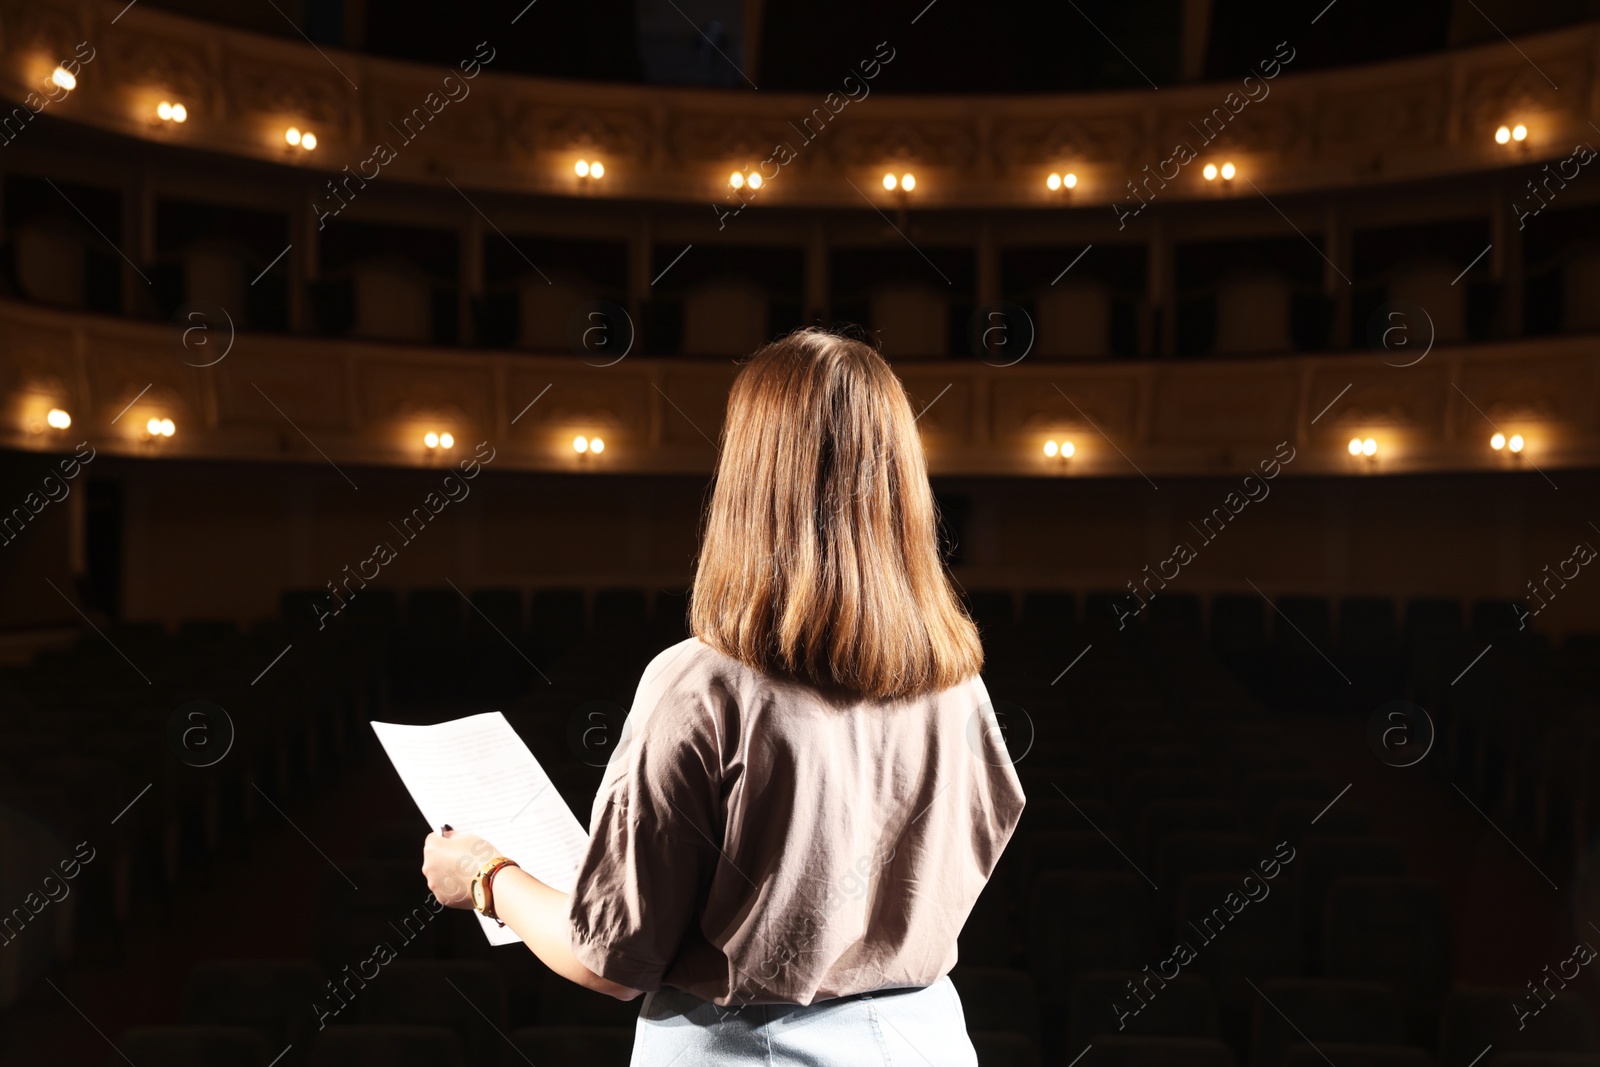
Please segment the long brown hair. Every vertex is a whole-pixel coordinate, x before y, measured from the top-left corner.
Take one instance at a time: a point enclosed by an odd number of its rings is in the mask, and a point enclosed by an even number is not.
[[[718,466],[692,593],[690,628],[705,643],[757,669],[785,673],[875,698],[903,697],[944,689],[979,672],[983,655],[976,628],[961,606],[941,563],[936,530],[936,513],[921,444],[904,387],[878,352],[863,342],[814,328],[800,330],[757,351],[738,374],[731,391]]]

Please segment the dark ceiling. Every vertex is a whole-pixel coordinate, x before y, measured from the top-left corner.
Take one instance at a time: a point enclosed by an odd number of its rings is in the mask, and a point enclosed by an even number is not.
[[[1190,5],[1205,36],[1184,50],[1185,0],[751,0],[398,0],[164,0],[148,3],[244,28],[405,59],[453,65],[485,40],[497,51],[491,69],[586,80],[828,92],[886,41],[896,57],[872,88],[898,93],[1048,92],[1150,88],[1186,80],[1240,78],[1285,43],[1294,50],[1293,71],[1367,63],[1533,33],[1600,17],[1600,0],[1332,0],[1216,0]],[[759,44],[748,46],[747,20],[759,11]]]

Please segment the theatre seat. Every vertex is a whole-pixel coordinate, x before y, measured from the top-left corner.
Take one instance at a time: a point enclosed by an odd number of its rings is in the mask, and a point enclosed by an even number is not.
[[[449,1029],[460,1039],[464,1053],[472,1063],[490,1062],[500,1054],[505,1026],[505,993],[499,973],[493,964],[479,961],[419,961],[402,959],[387,963],[355,1001],[362,1024],[435,1026]]]
[[[1415,598],[1407,602],[1402,623],[1403,640],[1408,650],[1414,651],[1425,648],[1443,646],[1448,647],[1456,643],[1462,635],[1462,610],[1459,600],[1439,598]]]
[[[1435,1067],[1435,1060],[1421,1048],[1401,1045],[1352,1045],[1318,1042],[1315,1046],[1302,1042],[1291,1046],[1285,1051],[1282,1061],[1283,1067],[1325,1067],[1331,1061],[1342,1067]]]
[[[970,592],[966,598],[968,612],[977,624],[986,645],[990,639],[1010,636],[1016,624],[1015,600],[1010,590],[990,590],[978,589]]]
[[[347,964],[354,973],[362,961],[373,956],[375,946],[383,942],[409,959],[437,957],[441,936],[437,915],[427,904],[431,896],[418,859],[408,860],[340,859],[337,870],[325,867],[320,873],[313,913],[312,945],[314,957],[333,979]]]
[[[1289,800],[1301,800],[1311,803],[1319,801],[1325,809],[1339,794],[1343,786],[1326,779],[1291,772],[1269,771],[1244,777],[1239,786],[1239,799],[1244,811],[1255,819],[1263,832],[1279,804]]]
[[[688,615],[691,593],[686,589],[665,589],[656,591],[653,624],[657,644],[665,648],[691,637]]]
[[[979,1067],[1039,1067],[1040,1061],[1037,1041],[1023,1035],[1009,1032],[973,1030],[969,1021],[969,1035],[976,1052]]]
[[[1266,624],[1265,619],[1265,602],[1257,595],[1219,594],[1212,599],[1210,606],[1209,640],[1212,648],[1225,658],[1249,656],[1259,652],[1265,645]]]
[[[1261,840],[1253,835],[1241,833],[1182,833],[1165,838],[1159,851],[1152,859],[1159,874],[1151,873],[1163,884],[1180,885],[1191,876],[1214,875],[1237,871],[1241,876],[1253,872],[1258,862],[1270,853]]]
[[[1065,997],[1076,977],[1085,971],[1137,969],[1147,963],[1156,947],[1152,891],[1143,878],[1132,872],[1046,874],[1035,883],[1028,903],[1027,938],[1029,960],[1041,997]]]
[[[1285,1054],[1290,1047],[1301,1042],[1385,1045],[1404,1043],[1403,1020],[1391,989],[1380,983],[1316,979],[1278,979],[1259,982],[1261,993],[1255,1004],[1251,1040],[1251,1067],[1283,1067]]]
[[[296,1050],[283,1062],[300,1064],[318,1027],[310,1005],[327,997],[325,977],[316,963],[298,960],[205,961],[196,965],[187,976],[180,999],[179,1018],[183,1024],[248,1028],[259,1034],[273,1056],[291,1043]]]
[[[971,966],[961,963],[949,975],[960,997],[968,1031],[1002,1031],[1024,1036],[1035,1043],[1039,1037],[1040,1013],[1034,981],[1027,972],[1008,968]]]
[[[1338,620],[1338,647],[1342,656],[1354,658],[1376,658],[1391,655],[1398,643],[1395,603],[1385,597],[1349,597],[1340,602]]]
[[[647,602],[644,590],[627,588],[609,588],[596,591],[594,599],[594,628],[596,635],[611,638],[636,638],[642,636],[648,629]]]
[[[1249,901],[1242,887],[1245,873],[1193,875],[1179,885],[1178,934],[1198,955],[1192,966],[1195,973],[1210,977],[1224,1012],[1246,1012],[1256,995],[1249,983],[1276,977],[1300,977],[1305,973],[1305,937],[1299,896],[1291,871],[1283,870],[1271,881],[1257,880],[1270,887],[1263,898]],[[1236,914],[1226,904],[1230,892],[1247,901]]]
[[[1331,836],[1360,837],[1369,834],[1370,818],[1346,798],[1331,808],[1322,796],[1311,797],[1291,797],[1278,801],[1273,806],[1268,837],[1274,842],[1282,841],[1299,842],[1312,836]],[[1384,871],[1378,872],[1352,871],[1348,873],[1401,873]]]
[[[1433,1015],[1448,982],[1452,966],[1452,940],[1444,896],[1438,884],[1428,879],[1369,876],[1338,877],[1330,886],[1325,907],[1321,953],[1324,972],[1330,977],[1386,982],[1396,993],[1411,1026],[1420,1025]]]
[[[321,1031],[312,1044],[309,1067],[465,1067],[466,1063],[460,1041],[451,1030],[440,1027],[418,1026],[380,1026],[352,1025],[329,1027]]]
[[[1183,973],[1164,980],[1157,971],[1162,961],[1156,959],[1148,964],[1149,971],[1086,972],[1080,975],[1072,987],[1068,1048],[1077,1049],[1108,1036],[1215,1039],[1221,1035],[1217,997],[1205,978]]]
[[[476,691],[490,698],[514,696],[533,674],[526,652],[527,640],[524,630],[522,596],[519,590],[508,588],[491,588],[474,591],[464,618],[466,682]]]
[[[420,865],[423,843],[432,828],[419,816],[415,819],[376,823],[369,827],[363,838],[363,858],[394,863],[416,862]]]
[[[1022,606],[1022,632],[1036,636],[1044,642],[1067,640],[1076,624],[1076,602],[1073,593],[1053,590],[1031,590],[1024,594]]]
[[[586,1067],[629,1067],[635,1035],[633,1027],[613,1026],[567,1026],[553,1025],[517,1029],[509,1035],[513,1048],[499,1061],[507,1067],[514,1067],[529,1062],[541,1067],[571,1064]]]
[[[1563,989],[1554,981],[1554,998],[1540,1001],[1525,987],[1469,987],[1453,989],[1446,997],[1440,1015],[1439,1039],[1440,1067],[1467,1067],[1489,1045],[1498,1053],[1564,1053],[1592,1055],[1599,1051],[1592,1009],[1577,988]],[[1515,1003],[1523,1005],[1529,1014],[1521,1017],[1512,1007]],[[1542,989],[1543,973],[1535,977],[1534,985]],[[1549,973],[1556,974],[1561,967],[1553,960]]]
[[[566,588],[551,588],[536,591],[531,599],[529,633],[533,645],[535,662],[547,661],[560,655],[575,643],[583,639],[586,629],[584,598],[581,590]]]
[[[269,1055],[266,1043],[260,1033],[248,1027],[187,1025],[174,1026],[139,1027],[122,1032],[107,1063],[123,1067],[128,1063],[166,1067],[266,1067]]]
[[[1323,916],[1330,887],[1339,878],[1355,876],[1376,876],[1399,877],[1406,873],[1404,852],[1398,842],[1385,838],[1340,835],[1312,834],[1301,839],[1295,862],[1298,866],[1309,916]]]
[[[1095,1067],[1234,1067],[1236,1060],[1230,1048],[1220,1041],[1207,1039],[1111,1037],[1095,1041],[1090,1056]],[[1085,1065],[1091,1061],[1086,1056]]]
[[[958,937],[958,957],[962,964],[978,967],[1009,968],[1013,962],[1013,939],[1005,889],[997,880],[992,879],[980,894]]]
[[[1165,592],[1150,602],[1149,619],[1152,633],[1171,640],[1199,642],[1202,635],[1202,610],[1199,598],[1192,594]]]
[[[1045,875],[1062,872],[1127,871],[1130,844],[1116,835],[1104,835],[1084,826],[1082,831],[1049,831],[1032,834],[1023,845],[1025,877],[1029,886]]]

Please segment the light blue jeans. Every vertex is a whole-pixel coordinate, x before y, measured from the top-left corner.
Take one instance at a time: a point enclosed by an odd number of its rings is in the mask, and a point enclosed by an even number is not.
[[[646,995],[636,1030],[631,1067],[717,1067],[746,1064],[779,1067],[977,1067],[976,1054],[968,1036],[958,994],[947,976],[927,987],[881,991],[816,1002],[808,1006],[778,1004],[723,1008],[673,988]]]

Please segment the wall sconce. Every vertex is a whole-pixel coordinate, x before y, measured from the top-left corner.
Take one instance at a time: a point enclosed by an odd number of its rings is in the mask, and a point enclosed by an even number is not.
[[[1057,459],[1062,466],[1066,466],[1066,461],[1075,454],[1075,445],[1069,440],[1058,441],[1051,439],[1044,443],[1043,452],[1047,459]]]
[[[175,431],[175,424],[171,418],[160,418],[152,417],[147,422],[145,427],[147,439],[156,440],[173,437]]]
[[[747,186],[752,190],[758,190],[763,185],[763,180],[760,174],[754,172],[747,174],[740,171],[735,171],[730,174],[729,183],[733,189],[737,190]]]
[[[1069,191],[1075,188],[1078,183],[1078,176],[1072,172],[1058,173],[1053,171],[1046,179],[1047,189],[1054,192],[1064,189]]]
[[[1519,434],[1512,434],[1509,438],[1504,434],[1497,432],[1490,439],[1490,447],[1497,452],[1507,450],[1514,456],[1520,456],[1525,446],[1525,438]]]
[[[187,118],[187,110],[184,104],[163,100],[157,106],[156,113],[159,120],[166,123],[183,124]],[[313,137],[313,146],[316,141]]]
[[[44,434],[47,430],[62,431],[70,427],[72,421],[70,415],[63,409],[54,407],[45,412],[41,421],[39,409],[29,404],[30,410],[23,416],[23,428],[29,433],[35,435]]]
[[[587,454],[599,455],[605,451],[605,442],[599,437],[586,437],[578,434],[573,441],[573,450],[580,456]]]
[[[448,450],[454,447],[454,436],[448,432],[440,432],[430,431],[424,434],[424,444],[429,450],[444,449]]]
[[[61,65],[59,65],[51,72],[50,81],[58,87],[69,92],[76,88],[77,80],[74,74]]]
[[[284,138],[287,145],[291,147],[298,147],[306,151],[314,150],[317,146],[318,140],[315,134],[310,131],[302,131],[297,127],[291,126],[285,132]]]
[[[1354,457],[1364,457],[1370,460],[1375,457],[1377,450],[1377,441],[1371,437],[1362,438],[1353,436],[1348,445],[1349,454]]]
[[[602,162],[596,160],[578,159],[574,165],[574,172],[582,182],[602,180],[605,174],[605,168]]]
[[[897,189],[908,194],[916,188],[916,180],[915,175],[909,172],[904,173],[897,178],[892,172],[884,173],[882,181],[884,189],[891,192]]]
[[[1519,123],[1513,126],[1502,125],[1495,131],[1495,142],[1501,145],[1506,145],[1511,142],[1524,143],[1528,134],[1528,128],[1523,124]]]
[[[1231,182],[1236,174],[1236,168],[1233,162],[1225,161],[1220,168],[1216,165],[1211,163],[1206,164],[1202,171],[1203,178],[1208,182],[1216,180],[1220,176],[1224,182]]]

